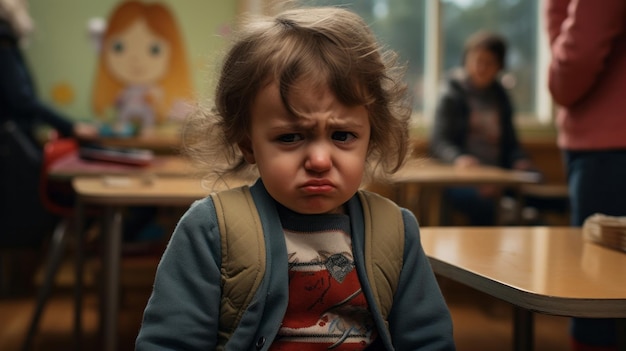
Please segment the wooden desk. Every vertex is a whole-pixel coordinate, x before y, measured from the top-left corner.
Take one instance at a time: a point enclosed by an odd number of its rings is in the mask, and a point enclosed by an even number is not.
[[[199,179],[188,178],[194,171],[188,160],[180,156],[168,155],[158,155],[148,166],[133,166],[108,162],[88,161],[80,159],[77,151],[60,159],[51,166],[47,175],[54,181],[71,182],[77,195],[76,214],[76,231],[78,236],[76,253],[75,318],[74,335],[78,350],[80,348],[82,333],[82,285],[83,253],[82,242],[85,203],[106,207],[106,215],[102,233],[105,245],[103,254],[104,262],[104,285],[102,322],[104,349],[113,351],[116,347],[116,325],[117,309],[108,306],[118,306],[117,293],[110,292],[119,290],[119,270],[121,246],[121,222],[112,223],[119,211],[118,206],[126,205],[125,200],[130,205],[189,205],[192,201],[206,196],[210,191],[202,187]]]
[[[131,137],[101,137],[96,140],[100,145],[128,148],[139,148],[152,150],[158,154],[170,154],[177,153],[181,146],[181,133],[182,123],[171,123],[163,125],[157,126],[150,132]]]
[[[396,200],[400,205],[408,207],[416,213],[421,225],[438,226],[440,223],[443,188],[454,186],[493,185],[518,190],[521,185],[535,183],[540,180],[534,173],[515,171],[495,167],[479,166],[464,169],[460,169],[448,164],[444,164],[428,159],[414,159],[409,161],[391,178],[396,190]],[[409,186],[417,186],[417,202],[410,204],[407,195]]]
[[[68,180],[77,176],[88,176],[121,175],[158,176],[165,177],[174,176],[178,177],[191,175],[194,171],[193,167],[187,159],[181,156],[169,155],[157,155],[153,161],[147,166],[137,166],[127,165],[109,162],[95,161],[88,161],[79,158],[78,153],[72,153],[60,159],[52,165],[49,171],[49,176],[54,179],[63,180]]]
[[[77,231],[80,234],[76,256],[77,287],[82,285],[83,252],[82,243],[84,209],[86,205],[101,206],[105,209],[103,235],[104,241],[103,254],[103,284],[101,326],[103,345],[103,350],[108,351],[117,350],[119,295],[119,286],[122,231],[122,211],[124,207],[145,205],[166,206],[189,206],[192,202],[207,196],[211,191],[234,187],[246,184],[243,180],[232,179],[227,183],[217,183],[210,189],[211,184],[204,184],[198,179],[179,177],[155,177],[147,179],[143,177],[76,177],[72,180],[72,184],[78,196],[77,209],[78,218]],[[79,289],[77,289],[75,303],[75,333],[77,337],[81,334],[81,317],[79,313],[82,309],[82,297]]]
[[[514,338],[515,350],[533,350],[533,326],[532,311],[561,316],[598,318],[619,318],[620,336],[626,336],[626,254],[583,241],[580,228],[562,227],[492,227],[486,228],[470,227],[427,227],[421,229],[421,238],[424,249],[436,274],[446,277],[508,302],[516,306]],[[622,340],[622,350],[626,348],[626,340]]]

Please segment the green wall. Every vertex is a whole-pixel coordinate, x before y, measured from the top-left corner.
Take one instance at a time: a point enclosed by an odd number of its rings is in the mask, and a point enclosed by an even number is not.
[[[88,35],[87,26],[89,18],[99,17],[105,20],[119,0],[30,0],[30,12],[36,27],[24,51],[37,87],[40,98],[45,102],[74,119],[90,120],[94,118],[90,104],[97,57],[97,53]],[[214,65],[219,60],[221,51],[227,44],[227,40],[224,36],[233,25],[237,10],[237,1],[207,0],[158,0],[168,6],[174,14],[186,43],[187,54],[192,76],[192,80],[199,98],[208,98],[213,88],[213,76],[217,70]],[[52,90],[60,85],[68,86],[73,93],[73,99],[65,103],[54,100]]]

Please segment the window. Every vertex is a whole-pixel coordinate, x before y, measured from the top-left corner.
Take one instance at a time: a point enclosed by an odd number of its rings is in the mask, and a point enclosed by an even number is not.
[[[307,5],[337,5],[347,7],[362,16],[382,44],[398,53],[400,62],[406,64],[407,69],[405,78],[411,94],[414,110],[419,116],[424,108],[424,83],[426,40],[426,30],[425,17],[426,1],[401,0],[306,0],[301,2]]]
[[[507,39],[508,45],[506,68],[502,77],[505,85],[509,90],[517,112],[516,122],[523,124],[545,123],[550,121],[551,105],[545,82],[546,56],[544,33],[539,0],[300,0],[304,5],[331,5],[344,6],[360,14],[368,23],[381,42],[398,53],[401,60],[407,63],[407,80],[414,102],[414,119],[417,124],[428,126],[431,122],[441,81],[449,70],[460,65],[464,43],[468,36],[481,29],[493,30],[501,34]]]

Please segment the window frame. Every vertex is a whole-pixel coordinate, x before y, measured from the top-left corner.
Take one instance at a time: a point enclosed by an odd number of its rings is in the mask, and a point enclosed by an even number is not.
[[[443,39],[441,23],[442,13],[442,0],[424,0],[425,4],[425,37],[424,76],[423,107],[421,111],[413,111],[412,119],[416,128],[427,130],[432,126],[439,90],[439,85],[442,78],[441,67],[443,55]],[[545,28],[546,24],[542,0],[538,0],[539,4],[536,15],[539,28],[536,39],[537,47],[536,63],[538,67],[535,82],[535,106],[532,116],[521,116],[514,120],[522,134],[526,131],[551,129],[554,119],[554,104],[549,92],[547,82],[550,53],[547,35]],[[280,0],[239,0],[239,6],[241,12],[258,13],[269,13]]]

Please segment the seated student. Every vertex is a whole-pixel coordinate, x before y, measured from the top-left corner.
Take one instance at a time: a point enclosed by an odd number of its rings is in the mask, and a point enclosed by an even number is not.
[[[216,88],[215,108],[189,117],[189,131],[195,132],[201,144],[188,140],[201,159],[215,167],[215,150],[227,156],[226,174],[255,167],[260,177],[253,186],[219,192],[195,203],[181,219],[159,264],[153,291],[146,308],[136,344],[136,350],[174,349],[179,350],[319,350],[454,350],[451,317],[420,243],[418,224],[413,214],[378,195],[359,190],[366,173],[376,166],[389,173],[399,169],[407,153],[409,110],[406,106],[406,86],[396,72],[392,53],[383,52],[364,21],[352,12],[338,8],[300,8],[250,22],[228,53]],[[233,211],[238,220],[251,209],[259,214],[258,224],[262,224],[265,259],[235,270],[250,255],[234,254],[231,246],[222,243],[234,235],[246,247],[257,247],[254,233],[237,230],[221,221],[224,207]],[[228,194],[248,194],[252,199],[237,206],[223,201]],[[241,279],[239,273],[250,270],[262,273],[258,288],[250,289],[255,275]],[[238,310],[235,300],[252,290],[252,298]],[[401,244],[402,248],[377,256],[382,246]],[[386,216],[367,204],[383,205],[396,215]],[[240,322],[229,324],[222,314],[234,311]],[[385,221],[384,230],[370,229]],[[227,288],[236,280],[236,288]]]
[[[446,82],[437,106],[431,139],[430,152],[433,157],[461,168],[470,167],[479,164],[524,170],[531,170],[531,163],[521,148],[513,124],[514,109],[508,94],[497,78],[505,65],[506,43],[502,37],[493,33],[482,31],[473,35],[466,41],[463,57],[463,68],[453,71]],[[444,201],[453,208],[467,215],[472,225],[493,225],[496,221],[497,207],[499,196],[498,189],[488,186],[478,187],[448,188],[444,195]]]

